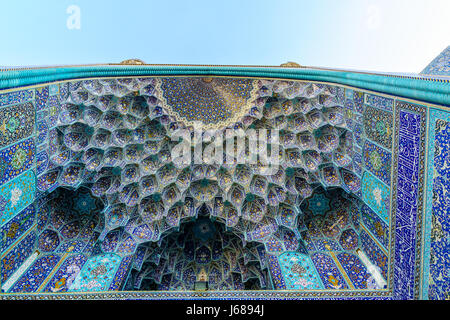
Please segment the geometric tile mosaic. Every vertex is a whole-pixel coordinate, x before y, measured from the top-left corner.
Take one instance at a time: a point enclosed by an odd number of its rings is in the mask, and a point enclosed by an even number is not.
[[[365,103],[373,107],[381,109],[390,112],[392,112],[394,107],[394,99],[390,98],[382,97],[384,96],[370,94],[366,94],[366,99]]]
[[[61,257],[55,254],[46,255],[37,259],[15,284],[12,287],[8,292],[36,292],[47,277],[51,272],[58,262],[60,261]]]
[[[2,253],[15,242],[33,225],[35,221],[35,217],[36,213],[34,204],[30,204],[28,207],[23,210],[17,215],[7,223],[0,228],[0,239],[1,237],[0,246],[0,254]]]
[[[34,164],[35,152],[34,140],[30,138],[22,142],[16,144],[10,147],[8,147],[0,151],[0,185],[1,185],[16,177],[21,173],[31,168],[32,165]]]
[[[2,186],[0,186],[0,202],[5,202],[2,205],[2,210],[1,215],[0,226],[2,226],[9,220],[22,210],[25,207],[32,203],[34,199],[35,189],[35,178],[34,173],[31,169],[13,180]]]
[[[361,261],[355,254],[347,253],[344,252],[337,254],[337,258],[340,263],[344,269],[346,273],[350,279],[354,287],[358,289],[366,289],[368,280],[370,276],[365,265]]]
[[[383,149],[384,148],[379,147],[367,140],[365,143],[363,150],[364,154],[364,160],[365,168],[375,175],[379,179],[387,185],[390,186],[391,164],[391,154]]]
[[[67,292],[70,287],[86,261],[87,261],[87,257],[82,254],[75,254],[66,258],[52,278],[43,290],[45,292]]]
[[[320,289],[324,287],[319,277],[310,257],[306,255],[298,253],[292,252],[286,252],[278,257],[284,277],[286,284],[286,289],[291,290]]]
[[[121,262],[121,257],[115,254],[103,254],[91,258],[87,261],[69,288],[69,291],[102,291],[107,290]]]
[[[33,134],[35,118],[35,110],[32,103],[26,103],[24,104],[14,105],[1,108],[0,111],[0,148],[7,146],[26,138]]]
[[[393,118],[392,113],[368,106],[366,106],[364,114],[364,128],[366,136],[372,141],[377,143],[381,146],[389,150],[391,149],[392,142],[393,128]]]
[[[348,286],[344,278],[335,263],[331,256],[330,256],[325,253],[316,253],[311,256],[311,258],[321,278],[322,282],[325,286],[325,288],[330,289],[347,289]]]
[[[368,171],[365,171],[363,175],[362,182],[362,192],[363,196],[362,199],[382,220],[389,224],[389,210],[390,192],[389,188]]]
[[[46,108],[47,104],[47,100],[49,96],[49,86],[43,86],[45,87],[36,88],[35,91],[35,107],[37,112],[42,110],[42,109]]]
[[[14,104],[19,104],[33,99],[34,91],[35,90],[20,90],[2,94],[0,94],[0,107],[1,107]]]
[[[364,100],[365,94],[362,92],[354,91],[353,95],[353,99],[355,107],[355,112],[360,113],[358,114],[363,114],[364,106]]]
[[[365,230],[361,230],[360,234],[362,246],[361,245],[362,250],[366,253],[371,262],[379,268],[384,279],[386,279],[388,274],[388,258],[386,254],[381,250],[379,246],[371,237]]]
[[[134,256],[130,255],[131,256],[124,257],[122,260],[117,272],[116,272],[115,276],[110,285],[109,290],[119,290],[122,285],[124,284],[125,278],[128,274],[129,267],[133,260]]]
[[[35,250],[34,245],[36,238],[36,232],[31,231],[16,245],[8,252],[2,256],[1,263],[1,284],[5,283],[24,262],[31,254]]]
[[[389,244],[389,225],[384,221],[367,205],[363,204],[361,207],[361,219],[365,226],[384,248],[388,248]]]
[[[280,263],[277,256],[272,255],[268,255],[268,262],[270,270],[272,282],[275,290],[281,290],[286,289],[286,285],[281,268]]]

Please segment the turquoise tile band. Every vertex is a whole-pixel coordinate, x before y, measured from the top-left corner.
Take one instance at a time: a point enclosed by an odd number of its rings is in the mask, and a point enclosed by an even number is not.
[[[202,76],[206,75],[219,76],[274,78],[327,82],[350,86],[358,88],[380,92],[406,98],[414,99],[442,105],[450,105],[450,83],[421,78],[402,77],[390,75],[369,74],[354,72],[325,70],[302,68],[274,68],[270,67],[264,68],[260,67],[184,66],[147,66],[100,65],[96,66],[61,67],[6,71],[0,72],[0,90],[27,86],[51,82],[75,79],[106,77],[147,76]]]

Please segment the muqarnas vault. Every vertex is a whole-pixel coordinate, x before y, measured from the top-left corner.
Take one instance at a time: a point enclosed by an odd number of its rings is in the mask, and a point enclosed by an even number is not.
[[[228,66],[179,66],[147,65],[137,60],[105,65],[3,69],[0,73],[0,234],[2,299],[220,299],[448,299],[450,295],[448,187],[450,116],[450,47],[418,75],[389,74],[310,68],[291,63],[276,67]],[[172,158],[180,137],[175,134],[183,129],[192,138],[189,148],[206,151],[213,141],[195,139],[198,126],[206,130],[277,132],[278,138],[269,145],[279,160],[278,168],[269,174],[261,163],[238,162],[238,147],[225,148],[226,136],[220,153],[232,161],[178,163]],[[247,137],[239,156],[246,160],[251,154]]]

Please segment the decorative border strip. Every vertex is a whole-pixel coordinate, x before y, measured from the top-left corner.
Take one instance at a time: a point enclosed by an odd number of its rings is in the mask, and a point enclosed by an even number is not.
[[[435,142],[436,124],[437,120],[442,119],[450,123],[450,112],[434,109],[430,109],[428,119],[428,139],[427,137],[428,145],[426,187],[426,197],[424,205],[425,212],[423,222],[424,227],[422,259],[422,270],[421,295],[421,299],[428,300],[430,268],[431,248],[431,234],[433,210],[433,200],[434,168]]]
[[[380,290],[376,291],[369,291],[353,291],[341,292],[323,291],[319,292],[291,291],[271,291],[267,292],[257,291],[212,291],[201,292],[195,291],[181,292],[159,291],[161,292],[132,291],[110,292],[84,292],[76,293],[72,292],[56,293],[58,294],[50,293],[6,294],[0,295],[0,300],[96,300],[100,299],[117,300],[137,300],[141,299],[160,300],[186,300],[195,299],[214,300],[218,299],[237,300],[247,299],[252,300],[294,300],[317,299],[365,299],[390,300],[389,292]]]
[[[398,188],[399,160],[400,154],[399,145],[400,133],[401,129],[400,124],[400,114],[402,111],[411,112],[420,118],[417,126],[420,131],[416,137],[418,141],[417,150],[418,154],[416,170],[417,180],[414,191],[417,196],[412,204],[415,208],[411,208],[411,212],[416,212],[416,217],[409,217],[410,225],[412,229],[411,240],[414,244],[413,253],[412,257],[414,264],[410,273],[401,266],[397,265],[396,261],[391,261],[390,264],[394,263],[394,269],[390,276],[390,284],[393,288],[395,299],[419,299],[419,294],[421,274],[420,259],[422,247],[421,243],[422,235],[422,223],[424,187],[425,163],[426,146],[425,143],[426,132],[425,128],[426,124],[426,107],[424,106],[402,101],[396,101],[395,112],[394,159],[393,168],[396,168],[393,181],[392,199],[396,199],[392,203],[393,220],[391,224],[391,238],[394,236],[395,241],[391,241],[391,252],[390,259],[395,259],[401,244],[397,233],[399,220],[398,211]],[[406,297],[396,286],[395,279],[399,272],[407,272],[401,275],[401,279],[402,283],[408,283],[413,285],[413,288],[409,288],[409,292]],[[405,258],[405,253],[402,251],[402,258]],[[407,150],[407,152],[411,152],[415,150]]]

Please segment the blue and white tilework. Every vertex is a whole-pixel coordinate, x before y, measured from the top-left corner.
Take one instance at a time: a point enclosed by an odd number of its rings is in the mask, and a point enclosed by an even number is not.
[[[395,242],[394,265],[394,275],[393,284],[395,297],[399,299],[411,299],[418,298],[418,289],[417,280],[420,275],[420,269],[416,264],[419,258],[421,230],[420,222],[422,209],[421,202],[423,198],[424,160],[425,144],[424,140],[425,110],[423,106],[400,102],[396,103],[396,124],[398,128],[398,137],[395,138],[398,152],[396,164],[397,185],[394,193],[395,199]]]
[[[295,252],[285,252],[278,257],[278,258],[286,285],[286,289],[291,290],[305,290],[322,289],[323,285],[312,261],[309,256]]]

